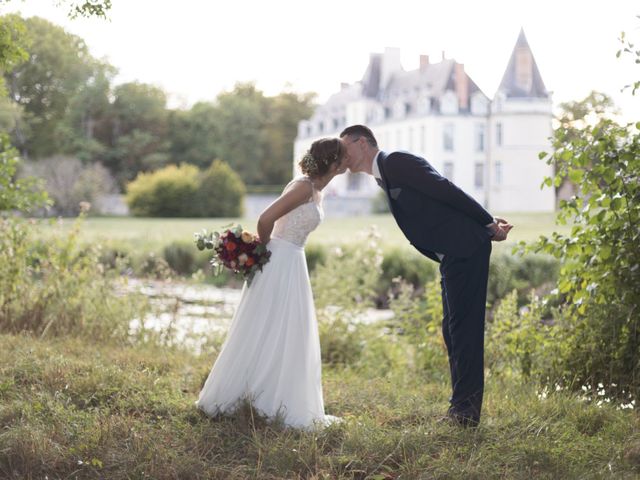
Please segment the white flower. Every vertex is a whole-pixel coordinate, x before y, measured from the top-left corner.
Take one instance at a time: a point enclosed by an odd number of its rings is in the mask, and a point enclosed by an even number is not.
[[[238,256],[238,261],[240,265],[244,265],[248,258],[248,256],[244,253],[243,253]]]

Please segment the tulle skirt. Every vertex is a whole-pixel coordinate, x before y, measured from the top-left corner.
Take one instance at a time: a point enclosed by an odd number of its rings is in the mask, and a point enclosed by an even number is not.
[[[250,286],[244,285],[241,298],[222,349],[195,404],[210,416],[232,413],[243,400],[248,399],[259,412],[269,417],[282,417],[286,425],[298,428],[305,428],[330,422],[334,417],[325,416],[322,390],[320,346],[315,311],[309,277],[303,248],[278,238],[272,238],[267,248],[273,253],[262,271],[256,274]]]

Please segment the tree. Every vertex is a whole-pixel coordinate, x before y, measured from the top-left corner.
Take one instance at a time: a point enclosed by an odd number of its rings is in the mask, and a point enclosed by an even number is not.
[[[97,63],[89,53],[87,46],[82,39],[41,18],[35,17],[23,21],[29,41],[27,48],[29,56],[28,60],[5,72],[10,99],[23,107],[29,132],[16,132],[15,141],[23,155],[37,158],[60,152],[64,149],[60,128],[68,108],[70,100],[79,89],[83,87],[94,74]],[[7,21],[18,22],[15,16],[11,16]]]
[[[92,75],[69,100],[68,108],[63,120],[59,127],[62,136],[63,152],[76,157],[85,162],[104,162],[111,139],[111,81],[116,72],[115,68],[108,64],[97,62],[94,67]]]
[[[221,93],[217,98],[215,120],[213,126],[217,148],[217,156],[223,159],[250,185],[287,183],[291,176],[293,143],[297,134],[297,125],[299,121],[310,116],[315,95],[310,93],[300,94],[285,92],[275,97],[267,97],[251,83],[238,83],[232,91]]]
[[[200,215],[207,217],[238,217],[243,214],[244,206],[244,198],[246,191],[245,185],[239,175],[235,172],[225,163],[219,160],[215,160],[207,170],[203,172],[200,178],[199,193],[199,205],[201,209]]]
[[[174,163],[188,163],[197,166],[202,169],[208,167],[217,156],[217,138],[216,129],[217,123],[216,118],[218,110],[212,103],[198,102],[188,111],[177,110],[170,112],[169,123],[170,156]]]
[[[18,153],[10,144],[8,135],[0,132],[0,211],[15,210],[28,210],[36,207],[49,205],[49,201],[46,194],[41,187],[41,182],[32,178],[16,179],[18,166],[20,161]],[[22,20],[15,16],[0,17],[0,71],[4,73],[11,71],[18,66],[28,58],[26,34],[26,29]],[[75,13],[84,16],[104,16],[111,6],[111,0],[96,1],[88,0],[79,4],[74,2],[72,8]],[[4,77],[0,77],[0,98],[6,98],[7,91]]]
[[[241,177],[248,184],[256,184],[262,182],[261,166],[264,158],[265,148],[265,135],[264,128],[266,121],[267,102],[262,92],[256,89],[255,85],[250,83],[240,83],[235,86],[234,91],[221,93],[217,98],[216,106],[217,110],[215,129],[219,157],[225,160]]]
[[[298,94],[293,92],[284,92],[269,98],[267,121],[265,127],[265,134],[266,150],[261,167],[262,173],[262,182],[268,184],[285,184],[291,177],[293,166],[293,146],[297,134],[298,124],[301,120],[309,118],[313,112],[313,101],[317,95],[310,93]]]
[[[166,108],[166,95],[160,88],[150,85],[136,82],[132,82],[116,86],[114,93],[115,98],[111,107],[111,150],[107,156],[106,165],[115,175],[120,185],[123,186],[140,172],[151,171],[161,167],[169,162],[169,144],[167,135],[168,125],[168,112]]]
[[[618,113],[613,101],[609,96],[603,93],[595,91],[591,91],[589,95],[580,101],[570,101],[559,104],[559,112],[555,119],[558,124],[558,128],[555,132],[563,137],[562,142],[568,142],[580,136],[583,129],[589,125],[595,125],[600,119],[607,118],[613,119]],[[577,185],[566,176],[559,179],[556,189],[558,200],[567,199],[576,193]]]
[[[572,388],[603,389],[610,396],[638,398],[640,391],[640,240],[640,124],[618,124],[613,119],[600,116],[595,124],[563,124],[554,133],[554,152],[547,161],[556,167],[554,178],[546,179],[545,185],[558,185],[568,177],[577,187],[576,196],[560,202],[558,221],[563,224],[573,224],[570,235],[553,234],[552,238],[542,237],[530,248],[552,254],[562,262],[557,292],[560,310],[556,327],[557,355],[553,362],[554,368],[542,374],[551,384],[560,383]],[[634,50],[632,44],[625,42],[624,51],[633,55],[636,63],[640,63],[640,51]],[[574,120],[595,106],[592,102],[574,116]]]

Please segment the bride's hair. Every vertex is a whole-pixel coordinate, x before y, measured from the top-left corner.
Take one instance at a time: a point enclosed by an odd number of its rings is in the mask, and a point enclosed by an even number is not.
[[[310,148],[305,154],[299,163],[302,173],[311,177],[315,178],[324,176],[329,170],[332,164],[340,162],[345,153],[343,145],[338,138],[324,138],[314,141]]]

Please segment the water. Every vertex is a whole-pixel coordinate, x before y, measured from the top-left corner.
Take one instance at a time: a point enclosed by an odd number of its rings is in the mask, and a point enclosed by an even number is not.
[[[199,352],[203,345],[208,342],[222,339],[228,330],[234,313],[240,300],[241,289],[217,287],[201,284],[194,284],[171,281],[159,281],[142,279],[129,279],[127,287],[128,291],[141,293],[149,299],[151,306],[151,311],[144,320],[144,327],[163,335],[168,344],[183,344]],[[356,322],[371,323],[389,319],[394,315],[390,310],[367,309],[356,318]],[[140,319],[134,319],[131,323],[132,332],[138,331],[141,325]]]

